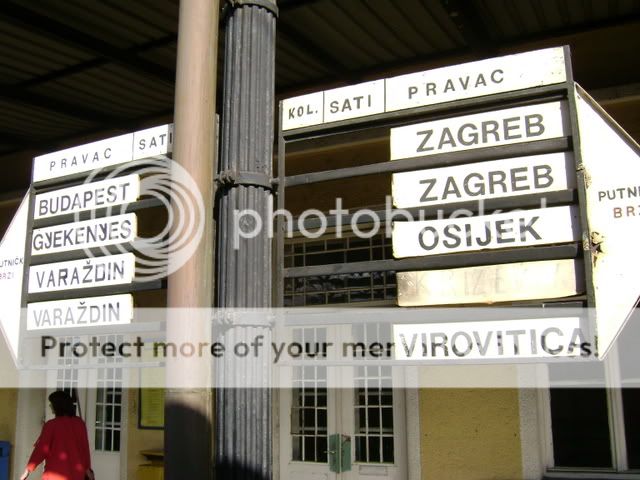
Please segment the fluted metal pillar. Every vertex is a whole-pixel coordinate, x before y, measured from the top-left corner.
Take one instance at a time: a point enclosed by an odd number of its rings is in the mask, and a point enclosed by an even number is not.
[[[234,0],[229,2],[231,9],[226,21],[224,81],[218,196],[218,266],[217,303],[219,307],[262,308],[271,306],[272,290],[272,268],[271,241],[264,228],[255,238],[240,238],[236,230],[238,217],[234,212],[253,211],[266,224],[271,200],[272,159],[274,131],[274,86],[276,9],[275,0]],[[219,387],[216,396],[216,479],[270,479],[272,475],[272,435],[270,375],[271,366],[266,355],[250,356],[241,360],[233,355],[225,355],[215,367],[216,382]],[[240,343],[249,344],[259,337],[267,347],[271,341],[271,328],[267,320],[258,315],[248,319],[244,317],[230,317],[227,324],[218,328],[217,339],[229,348]],[[255,219],[247,216],[240,223],[242,229],[253,230]]]

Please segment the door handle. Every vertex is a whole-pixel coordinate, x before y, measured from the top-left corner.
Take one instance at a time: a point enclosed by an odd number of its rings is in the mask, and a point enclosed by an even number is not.
[[[351,439],[349,435],[335,434],[329,435],[329,449],[326,451],[329,455],[329,466],[331,472],[339,473],[351,470]]]

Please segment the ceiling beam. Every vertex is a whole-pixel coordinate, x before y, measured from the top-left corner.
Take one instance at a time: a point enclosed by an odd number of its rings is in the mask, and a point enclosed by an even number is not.
[[[112,116],[100,111],[81,106],[76,104],[72,104],[39,94],[10,86],[5,85],[0,87],[0,99],[8,103],[17,103],[62,114],[71,118],[75,118],[90,122],[94,124],[101,123],[110,123],[118,121],[121,117]]]
[[[116,122],[103,124],[70,134],[34,142],[29,142],[27,146],[18,148],[0,153],[0,158],[19,153],[27,148],[31,151],[36,151],[36,154],[54,151],[69,147],[76,143],[80,143],[84,144],[90,142],[87,138],[102,133],[104,138],[149,127],[151,122],[168,117],[173,115],[173,108],[172,108],[129,119],[120,119]],[[106,132],[117,132],[115,133],[105,133]]]
[[[0,207],[4,208],[12,205],[19,204],[24,196],[26,192],[26,188],[22,190],[17,190],[4,193],[0,193]]]
[[[490,33],[482,19],[481,12],[477,9],[474,0],[441,0],[442,6],[449,16],[452,22],[463,38],[467,46],[474,51],[489,53],[496,48],[495,44],[492,40]]]
[[[111,59],[104,57],[100,57],[87,61],[83,62],[38,76],[15,85],[14,88],[28,88],[69,76],[80,73],[93,68],[96,68],[111,62]],[[160,48],[171,44],[177,42],[177,34],[170,34],[168,35],[122,51],[128,54],[134,55],[158,48]]]
[[[602,106],[618,105],[628,103],[636,102],[640,101],[640,82],[635,83],[597,89],[589,92],[592,97]]]
[[[374,67],[356,70],[346,71],[338,78],[329,76],[312,80],[307,82],[276,89],[277,98],[283,98],[303,92],[314,91],[350,84],[347,78],[365,79],[371,79],[386,75],[390,71],[401,71],[406,70],[416,65],[423,65],[434,62],[440,62],[448,58],[471,57],[480,60],[488,57],[468,47],[465,47],[443,52],[439,52],[434,54],[420,55],[407,59],[379,64]],[[601,29],[640,24],[640,15],[636,14],[602,21],[565,28],[556,29],[530,35],[524,35],[498,45],[501,51],[524,46],[530,43],[534,43],[546,40],[560,40],[564,37],[584,34]]]
[[[318,46],[318,45],[307,37],[301,34],[292,27],[288,25],[281,20],[278,24],[277,29],[277,33],[282,36],[296,47],[300,49],[311,57],[313,61],[320,63],[325,69],[334,74],[343,73],[344,70],[340,68],[342,65],[337,58]]]
[[[21,24],[31,32],[35,32],[49,39],[69,45],[74,48],[86,51],[98,56],[107,58],[128,68],[144,75],[164,82],[173,85],[175,80],[175,71],[143,59],[136,55],[115,47],[103,41],[51,18],[40,14],[8,0],[3,0],[0,4],[0,16],[11,22]]]
[[[29,139],[21,135],[3,132],[0,132],[0,145],[7,146],[11,148],[26,148],[29,143]]]
[[[325,0],[278,0],[278,9],[281,14],[285,12],[304,7],[319,3]]]
[[[344,71],[340,76],[328,76],[312,80],[312,81],[276,89],[276,94],[279,99],[288,97],[292,95],[297,95],[301,92],[317,91],[349,85],[357,82],[375,78],[381,78],[386,75],[389,70],[401,70],[419,64],[434,62],[453,57],[461,56],[469,53],[468,47],[452,50],[413,57],[410,59],[406,59],[379,64],[375,67],[348,71]],[[357,79],[351,82],[350,79]]]

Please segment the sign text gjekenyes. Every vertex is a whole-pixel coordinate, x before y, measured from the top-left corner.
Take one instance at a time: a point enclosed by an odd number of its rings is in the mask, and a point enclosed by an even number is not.
[[[32,237],[32,247],[31,256],[47,254],[119,244],[134,241],[137,231],[137,219],[134,213],[119,215],[57,225],[34,230]]]

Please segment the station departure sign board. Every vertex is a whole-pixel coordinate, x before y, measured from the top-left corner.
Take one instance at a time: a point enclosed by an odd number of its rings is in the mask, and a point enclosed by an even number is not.
[[[0,326],[16,363],[20,361],[20,341],[25,332],[92,326],[119,325],[131,323],[134,313],[132,292],[136,278],[136,255],[131,247],[120,251],[108,250],[112,247],[133,245],[138,237],[138,208],[127,209],[141,201],[142,187],[139,172],[148,159],[168,159],[172,151],[173,125],[163,125],[34,157],[32,185],[0,246],[2,256],[15,257],[10,273],[3,280],[2,288],[4,311],[0,318]]]
[[[283,100],[281,107],[281,135],[299,140],[319,134],[389,125],[390,161],[413,166],[393,170],[391,190],[394,208],[421,212],[413,221],[394,221],[392,231],[393,256],[398,259],[432,258],[439,267],[397,272],[399,306],[446,306],[552,300],[584,296],[593,311],[599,356],[605,356],[640,299],[640,252],[633,246],[640,214],[640,148],[572,78],[569,47],[558,47],[489,59],[363,83]],[[560,246],[575,246],[575,254],[558,254]]]

